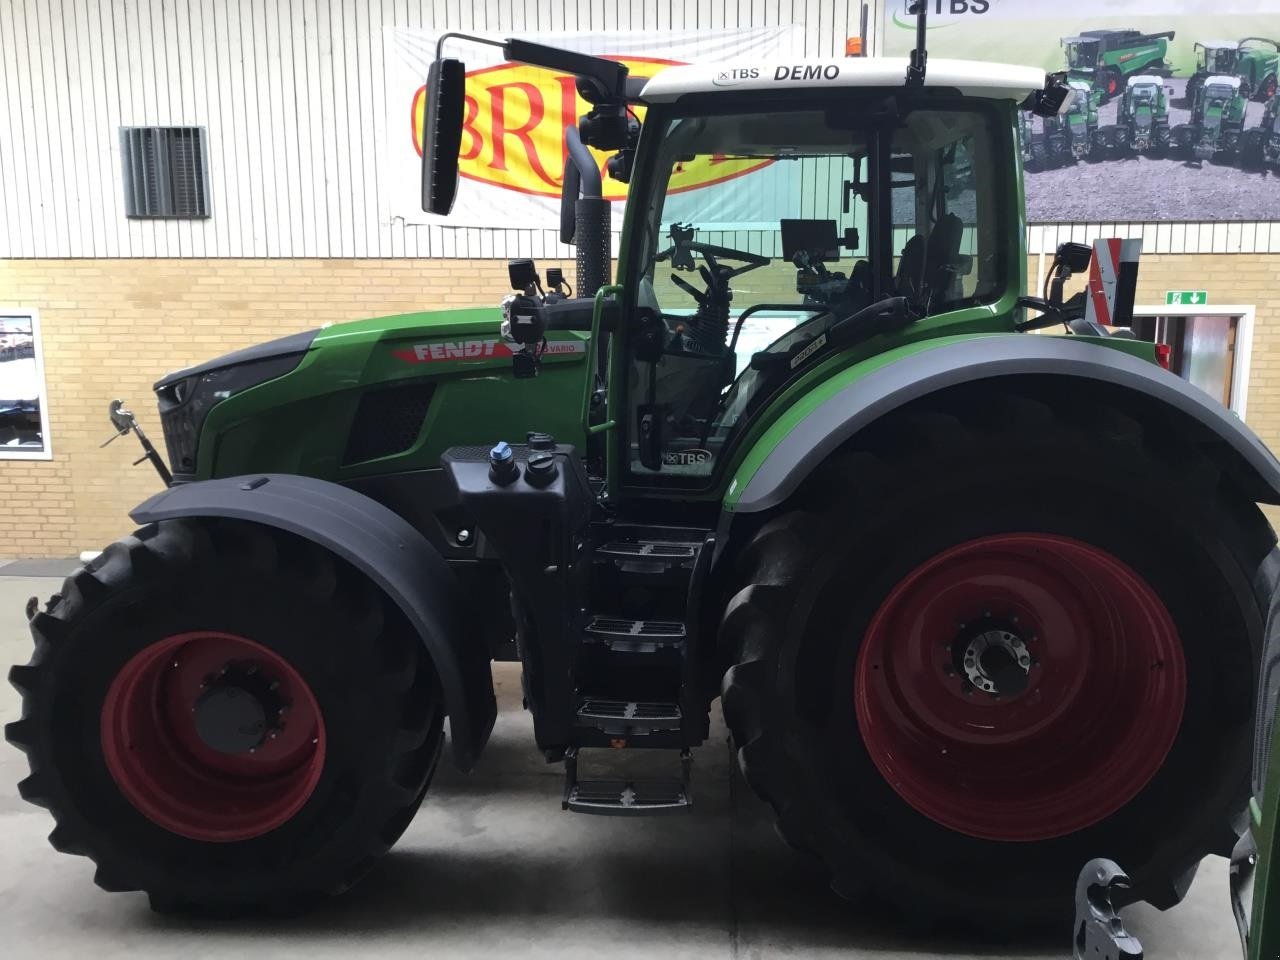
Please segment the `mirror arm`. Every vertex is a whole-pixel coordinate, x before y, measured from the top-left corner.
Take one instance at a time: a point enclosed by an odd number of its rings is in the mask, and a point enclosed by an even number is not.
[[[447,32],[438,37],[435,56],[436,60],[441,60],[443,47],[446,40],[454,39],[465,40],[485,45],[500,47],[505,47],[505,42],[459,32]]]

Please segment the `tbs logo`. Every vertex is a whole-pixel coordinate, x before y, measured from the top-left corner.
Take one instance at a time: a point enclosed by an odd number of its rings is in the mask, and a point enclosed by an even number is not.
[[[978,14],[986,13],[991,7],[990,0],[924,0],[932,9],[928,11],[940,16],[945,14],[956,15],[962,15],[967,13]],[[908,17],[914,17],[916,13],[915,7],[922,0],[903,0],[903,12]]]
[[[759,79],[759,67],[745,67],[743,68],[733,68],[718,70],[713,80],[713,84],[719,86],[731,86],[746,80]]]

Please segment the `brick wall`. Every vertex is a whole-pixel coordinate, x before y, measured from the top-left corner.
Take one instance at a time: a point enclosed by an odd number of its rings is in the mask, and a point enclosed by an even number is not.
[[[0,557],[66,556],[103,545],[130,528],[125,511],[159,487],[149,466],[129,467],[137,448],[132,438],[99,448],[111,431],[105,415],[109,400],[120,396],[132,404],[158,443],[159,431],[150,385],[160,374],[252,343],[332,322],[443,306],[493,304],[507,289],[505,264],[499,261],[323,260],[83,260],[0,260],[0,304],[37,307],[42,324],[54,460],[46,461],[0,460],[5,509],[0,516]],[[1275,256],[1144,256],[1138,302],[1163,303],[1165,289],[1208,289],[1212,303],[1254,303],[1257,307],[1248,419],[1267,443],[1280,450],[1280,297],[1271,280],[1280,262]],[[1028,275],[1034,280],[1037,264],[1033,258]]]

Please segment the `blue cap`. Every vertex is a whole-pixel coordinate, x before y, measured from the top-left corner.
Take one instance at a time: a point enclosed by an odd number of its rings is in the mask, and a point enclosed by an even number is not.
[[[489,454],[489,460],[497,462],[511,460],[513,456],[512,450],[509,444],[504,441],[499,441],[491,450]]]

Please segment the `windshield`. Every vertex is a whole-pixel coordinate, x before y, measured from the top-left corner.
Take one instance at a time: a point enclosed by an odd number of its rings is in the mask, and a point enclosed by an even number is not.
[[[1091,68],[1095,66],[1097,58],[1097,49],[1098,45],[1096,41],[1074,41],[1066,43],[1066,50],[1068,66],[1072,68]]]
[[[911,110],[882,135],[851,121],[856,111],[782,111],[679,118],[666,121],[642,237],[644,251],[637,300],[660,330],[661,354],[654,359],[636,356],[628,388],[633,429],[631,470],[682,477],[709,475],[743,419],[792,377],[824,357],[831,327],[892,296],[906,297],[912,319],[997,299],[1003,288],[1003,258],[998,254],[997,187],[1011,176],[1006,155],[996,147],[994,112],[932,108]],[[702,186],[689,186],[690,170],[725,172]],[[875,162],[877,145],[884,141],[885,161]]]

